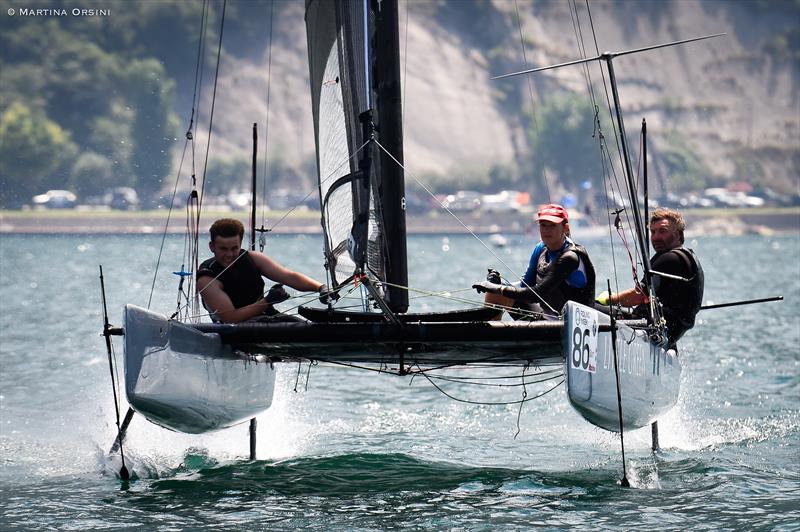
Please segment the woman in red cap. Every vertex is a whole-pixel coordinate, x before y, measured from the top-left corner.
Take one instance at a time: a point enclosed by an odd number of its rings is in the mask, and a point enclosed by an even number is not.
[[[540,319],[544,316],[557,316],[567,301],[572,300],[589,306],[593,305],[595,285],[595,272],[588,254],[584,247],[574,243],[569,237],[569,222],[567,210],[559,204],[548,204],[538,209],[537,218],[541,239],[532,252],[527,270],[520,283],[516,285],[503,284],[499,274],[496,270],[490,270],[487,280],[473,286],[477,291],[486,293],[485,303],[528,311],[524,313],[511,312],[513,318]]]

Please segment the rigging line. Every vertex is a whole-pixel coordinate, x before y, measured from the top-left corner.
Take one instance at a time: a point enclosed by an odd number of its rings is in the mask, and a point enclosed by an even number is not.
[[[496,406],[503,406],[519,404],[537,399],[551,392],[563,383],[564,379],[561,380],[551,388],[540,394],[517,401],[491,402],[484,402],[467,400],[458,398],[450,394],[445,391],[429,378],[425,372],[420,373],[427,379],[429,383],[441,393],[447,397],[458,402],[477,405]]]
[[[208,14],[209,8],[209,0],[205,0],[202,7],[200,34],[198,41],[198,48],[196,60],[195,75],[195,84],[194,91],[196,98],[193,94],[192,111],[193,120],[195,113],[195,108],[197,116],[196,123],[200,124],[201,111],[199,105],[202,93],[205,65],[205,45],[209,18]],[[190,128],[186,134],[188,138],[191,134],[191,147],[192,151],[191,160],[191,191],[196,191],[196,153],[195,149],[194,136],[191,132],[195,128],[194,123],[190,123]]]
[[[618,289],[619,284],[615,256],[613,248],[614,234],[611,228],[611,224],[610,209],[608,205],[608,201],[607,174],[607,168],[605,162],[605,154],[607,147],[599,114],[599,108],[593,85],[589,63],[584,62],[581,65],[584,75],[593,110],[595,110],[593,122],[597,139],[604,185],[606,192],[606,209],[609,233],[609,241],[612,245],[612,261],[615,281],[615,285]],[[570,0],[572,22],[580,57],[585,59],[587,56],[580,18],[576,0]],[[619,182],[612,163],[610,167],[614,173],[615,180],[619,187]],[[621,234],[623,241],[625,243],[624,234]],[[602,75],[602,66],[600,69]]]
[[[604,187],[606,192],[606,209],[609,231],[609,239],[613,244],[613,233],[611,229],[611,209],[609,203],[609,190],[608,171],[610,167],[616,186],[616,190],[620,193],[620,198],[624,198],[618,177],[603,133],[599,114],[595,113],[595,120],[598,131],[598,138],[601,154],[601,161],[603,172]],[[595,110],[599,109],[593,87],[588,66],[584,63],[589,85],[590,94]],[[624,168],[624,162],[622,158],[622,150],[620,146],[620,140],[616,130],[616,126],[612,117],[610,121],[617,146],[617,152],[620,156],[620,163]],[[599,56],[599,48],[589,5],[587,0],[586,5],[596,51]],[[626,247],[624,232],[627,228],[633,228],[628,211],[624,209],[623,216],[626,222],[625,227],[621,229],[620,235]],[[612,115],[611,106],[604,72],[601,65],[600,71],[604,89],[605,89],[608,112]],[[619,284],[618,271],[616,263],[616,254],[612,247],[612,259],[616,290],[619,291]],[[577,28],[580,33],[579,39],[582,47],[584,42],[580,23],[578,21]],[[577,6],[575,2],[575,17],[579,18]],[[605,165],[605,157],[608,157],[608,168]],[[634,274],[634,283],[638,284],[638,280]],[[631,259],[632,267],[635,273],[635,265]],[[614,191],[614,184],[609,187]],[[583,53],[585,58],[585,47]]]
[[[506,356],[502,354],[492,354],[464,363],[446,363],[428,367],[424,369],[420,367],[419,362],[413,362],[413,365],[420,369],[414,371],[409,367],[406,374],[411,374],[435,371],[457,367],[462,367],[465,369],[479,368],[484,369],[488,368],[511,367],[519,367],[519,362],[497,362],[497,359]],[[562,363],[558,363],[558,367],[562,367]]]
[[[269,153],[268,154],[269,136],[270,110],[271,82],[272,47],[273,39],[274,0],[270,0],[270,18],[268,48],[267,88],[266,109],[266,116],[264,148],[264,168],[262,182],[262,228],[266,221],[266,206]]]
[[[606,170],[604,158],[604,152],[608,150],[602,128],[602,124],[599,115],[599,108],[593,86],[589,64],[585,62],[581,64],[587,84],[587,87],[595,114],[594,119],[600,153],[604,179],[606,175]],[[572,22],[579,50],[579,54],[582,59],[587,57],[585,45],[579,13],[576,0],[570,0]],[[614,178],[619,188],[619,180],[609,157],[610,167],[614,174]],[[613,231],[611,231],[610,216],[609,214],[609,239],[613,244]],[[625,212],[626,221],[630,227],[629,213]],[[615,284],[618,284],[617,271],[615,266]],[[603,81],[605,85],[605,79],[603,76]],[[600,69],[602,75],[602,66]],[[612,118],[612,126],[614,125]]]
[[[197,221],[198,228],[200,224],[200,213],[202,210],[202,205],[204,198],[204,191],[206,180],[211,141],[213,130],[213,122],[217,90],[221,60],[221,54],[224,30],[224,26],[227,0],[223,0],[223,5],[220,26],[220,33],[218,43],[218,49],[213,88],[207,140],[201,187],[198,204]]]
[[[533,124],[537,137],[541,136],[536,115],[536,109],[534,101],[534,96],[531,76],[527,76],[527,83],[531,107],[531,115]],[[527,70],[528,66],[528,63],[526,55],[526,50],[522,26],[518,6],[517,0],[514,0],[514,4],[519,34],[524,65]],[[548,203],[552,203],[549,182],[547,175],[546,166],[542,164],[542,170],[543,178],[548,197]]]
[[[518,379],[519,375],[515,374],[513,375],[491,376],[450,376],[430,375],[434,378],[442,380],[451,380],[455,382],[460,382],[467,384],[471,381],[476,381],[509,380]],[[559,367],[555,369],[542,370],[538,371],[534,374],[527,375],[527,377],[537,377],[552,374],[563,375],[563,368],[560,364]],[[471,367],[468,369],[484,369],[482,368],[475,368]],[[428,374],[434,370],[428,370]],[[518,384],[513,386],[520,386]]]
[[[609,183],[605,161],[605,157],[603,153],[603,145],[601,140],[601,164],[603,175],[603,183],[605,195],[605,199],[606,207],[605,211],[607,219],[607,224],[609,232],[609,241],[611,244],[612,271],[614,272],[615,286],[616,291],[619,292],[618,268],[616,258],[616,252],[613,245],[614,240],[613,236],[611,216],[611,209],[609,201],[609,196],[608,192],[609,188]]]
[[[611,100],[608,89],[608,84],[606,83],[605,74],[601,66],[600,70],[605,94],[607,107],[611,120],[610,120],[616,143],[618,156],[619,156],[621,168],[625,169],[625,163],[624,158],[629,154],[625,154],[621,144],[621,136],[623,132],[618,132],[614,121]],[[585,0],[586,7],[592,33],[596,53],[600,56],[598,41],[588,0]],[[634,239],[636,248],[639,254],[643,254],[645,250],[639,250],[638,239]],[[636,224],[630,224],[629,214],[625,211],[625,216],[628,221],[629,227],[633,228]],[[631,205],[631,208],[636,208],[636,205]],[[623,112],[620,108],[620,114]]]
[[[350,155],[331,171],[328,176],[320,181],[319,185],[307,194],[289,210],[276,222],[270,227],[268,231],[272,231],[279,225],[296,209],[301,205],[313,194],[318,191],[321,191],[321,185],[327,182],[335,176],[338,176],[338,170],[355,158],[365,146],[371,142],[371,139],[367,139],[352,155]]]
[[[160,247],[153,275],[153,278],[146,308],[150,309],[161,260],[164,248],[173,208],[174,202],[181,173],[189,141],[188,137],[185,142],[176,177],[172,195],[168,212],[162,235]]]
[[[522,373],[522,387],[523,385],[522,400],[524,401],[527,397],[527,389],[525,385],[525,372],[531,364],[527,363],[523,368]],[[521,430],[520,426],[520,422],[522,410],[523,403],[520,401],[516,422],[517,431],[514,436],[514,440],[518,436]]]
[[[193,136],[191,132],[193,127],[194,121],[195,107],[199,98],[198,83],[202,79],[201,70],[202,44],[204,40],[207,2],[204,2],[201,14],[200,30],[198,40],[198,46],[196,56],[195,73],[195,77],[193,89],[192,106],[190,121],[178,169],[171,199],[170,206],[165,224],[158,256],[153,276],[150,293],[148,299],[147,308],[149,309],[151,305],[158,273],[163,252],[167,233],[172,213],[174,207],[174,203],[185,157],[190,141],[192,146],[192,153],[194,153],[194,145],[192,140]]]
[[[339,169],[356,156],[371,140],[366,140],[356,151],[332,171],[330,175],[323,180],[320,184],[324,183],[333,177]],[[298,203],[283,215],[268,231],[271,231],[286,219],[286,217],[303,203],[316,190],[312,190]],[[244,254],[240,254],[234,261],[214,278],[215,280],[236,263]],[[205,288],[197,292],[199,296],[205,289]],[[198,229],[199,227],[199,212],[197,217],[198,221]]]
[[[200,29],[197,46],[195,70],[195,76],[193,88],[192,107],[190,122],[187,132],[187,136],[192,131],[194,124],[195,109],[198,108],[202,87],[203,69],[205,62],[203,59],[204,44],[207,30],[207,20],[208,0],[204,0],[201,13]],[[199,108],[198,110],[198,122],[199,120]]]
[[[419,297],[439,297],[444,300],[472,304],[479,303],[474,300],[449,296],[445,293],[429,292],[424,290],[382,281],[383,286],[384,285],[407,290],[407,291],[420,293],[425,295]],[[483,306],[499,310],[512,311],[526,317],[545,317],[546,315],[540,312],[493,303],[484,302],[480,302]],[[449,291],[454,292],[459,290]]]
[[[522,284],[527,288],[550,310],[555,314],[559,314],[553,307],[530,286],[518,274],[479,237],[454,213],[447,207],[440,203],[440,207],[446,211],[474,238],[498,261],[509,271],[519,278]],[[435,199],[435,196],[430,189],[421,182],[414,173],[409,170],[390,153],[378,140],[374,140],[375,144],[399,166],[403,170],[406,175],[410,175],[429,195]]]
[[[432,379],[440,381],[456,383],[465,385],[478,386],[497,388],[518,388],[550,381],[564,376],[562,371],[557,375],[535,380],[523,380],[522,382],[510,384],[502,384],[486,382],[478,382],[463,380],[453,377],[444,377],[433,375],[427,375]],[[518,379],[519,375],[512,377],[502,377],[505,379]],[[528,377],[532,377],[526,374],[523,378]]]

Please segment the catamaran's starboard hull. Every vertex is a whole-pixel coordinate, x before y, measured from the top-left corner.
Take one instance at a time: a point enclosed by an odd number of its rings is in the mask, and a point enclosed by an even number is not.
[[[267,357],[247,355],[224,345],[217,334],[205,334],[186,324],[170,320],[164,316],[133,305],[126,305],[124,315],[125,350],[124,355],[126,394],[131,407],[150,421],[166,428],[180,432],[197,434],[221,429],[243,422],[269,408],[274,393],[275,371]]]
[[[610,431],[620,432],[617,386],[611,335],[603,325],[611,324],[609,316],[575,302],[569,302],[565,308],[564,349],[568,397],[573,407],[590,423]],[[643,330],[635,330],[623,323],[617,322],[617,356],[623,427],[626,431],[646,426],[671,409],[677,401],[680,387],[681,365],[676,353],[664,345],[651,342]]]

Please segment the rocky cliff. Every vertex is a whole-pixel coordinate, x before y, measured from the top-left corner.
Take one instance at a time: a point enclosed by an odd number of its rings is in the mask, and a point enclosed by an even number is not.
[[[678,137],[695,152],[709,173],[709,182],[747,181],[797,191],[800,162],[800,50],[799,3],[791,0],[762,2],[707,0],[651,1],[594,1],[577,5],[564,1],[400,1],[405,150],[410,181],[438,176],[459,189],[460,177],[499,165],[519,170],[519,161],[528,156],[531,135],[526,130],[536,127],[536,112],[550,97],[567,92],[588,95],[584,68],[570,67],[547,71],[528,77],[491,81],[491,75],[573,60],[584,54],[631,49],[680,39],[725,32],[724,37],[617,58],[614,63],[630,141],[636,153],[640,119],[647,118],[656,175],[669,190],[671,175],[662,155]],[[222,64],[216,102],[212,156],[222,158],[249,157],[251,123],[268,124],[269,158],[278,158],[306,175],[314,153],[302,2],[279,3],[274,12],[273,37],[254,44],[247,57],[228,54]],[[594,64],[589,71],[600,105],[605,106],[602,72]],[[211,89],[203,89],[208,110]]]

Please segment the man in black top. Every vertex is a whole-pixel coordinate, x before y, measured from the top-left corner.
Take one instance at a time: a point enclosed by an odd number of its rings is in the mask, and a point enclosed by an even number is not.
[[[694,326],[696,315],[702,303],[704,284],[704,274],[698,259],[692,250],[684,247],[684,237],[685,223],[681,214],[670,209],[660,208],[654,211],[650,218],[650,239],[656,254],[651,258],[652,286],[657,297],[662,306],[670,341],[673,345],[685,332]],[[642,288],[638,286],[615,294],[609,294],[606,290],[598,296],[596,301],[602,305],[619,304],[625,306],[638,306],[646,303],[646,296]],[[661,273],[679,277],[680,279],[659,275]]]
[[[203,262],[197,270],[197,288],[205,306],[215,321],[234,323],[277,313],[272,304],[286,300],[289,296],[280,285],[284,284],[301,291],[320,293],[320,300],[327,304],[328,298],[338,299],[338,295],[329,291],[327,286],[301,273],[289,270],[260,252],[248,251],[241,248],[244,232],[242,223],[234,219],[219,219],[211,225],[209,248],[215,256]],[[265,297],[264,283],[262,275],[280,284],[273,287]]]

